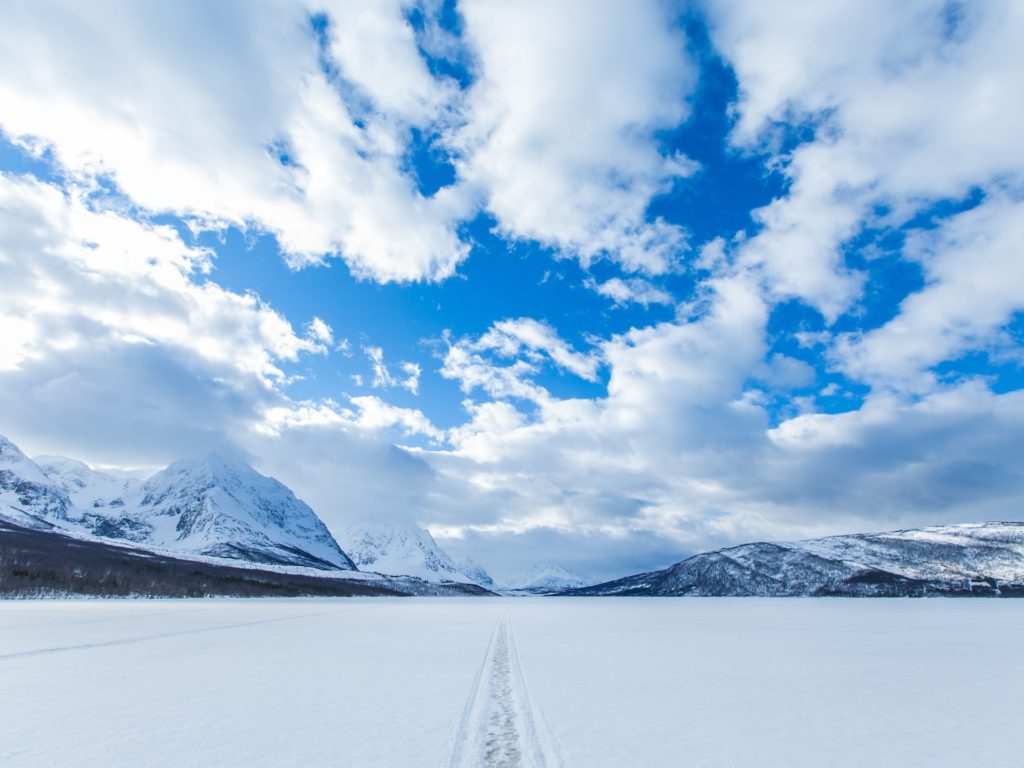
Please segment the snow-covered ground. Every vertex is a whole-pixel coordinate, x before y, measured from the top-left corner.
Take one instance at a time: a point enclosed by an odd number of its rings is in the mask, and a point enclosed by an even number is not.
[[[0,603],[0,766],[441,766],[474,765],[651,766],[1019,766],[1024,752],[1024,657],[1019,648],[1024,622],[1021,604],[1012,600],[650,599],[598,598],[457,599],[406,599],[142,601],[13,601]]]

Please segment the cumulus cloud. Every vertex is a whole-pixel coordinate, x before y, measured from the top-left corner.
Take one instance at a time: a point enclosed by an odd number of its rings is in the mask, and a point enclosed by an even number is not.
[[[597,382],[600,358],[595,352],[585,353],[573,349],[552,326],[531,318],[516,318],[499,321],[477,339],[466,338],[450,341],[440,372],[443,377],[458,381],[463,392],[470,393],[478,389],[495,398],[518,398],[532,401],[542,406],[551,401],[547,390],[533,381],[547,362],[559,370],[591,382]]]
[[[319,317],[314,317],[306,326],[307,334],[309,338],[324,346],[325,350],[333,344],[333,329]],[[344,351],[344,348],[339,343],[340,351]]]
[[[601,283],[591,279],[586,282],[587,287],[601,295],[611,299],[617,307],[622,307],[632,303],[637,303],[646,307],[652,304],[671,304],[675,302],[668,292],[641,278],[632,278],[624,280],[616,277]]]
[[[370,363],[373,373],[372,386],[377,387],[388,387],[394,385],[394,380],[383,360],[383,349],[379,347],[370,346],[363,349]]]
[[[422,374],[422,369],[420,365],[415,362],[401,362],[401,367],[406,376],[399,382],[400,386],[404,388],[414,395],[419,394],[419,381]]]
[[[422,371],[421,366],[414,362],[404,361],[400,363],[401,370],[405,374],[404,378],[394,375],[384,361],[384,352],[382,347],[368,346],[363,349],[371,364],[373,375],[372,386],[376,388],[388,388],[397,386],[406,389],[415,396],[419,391],[419,382]],[[362,379],[360,376],[359,382],[360,386]]]
[[[8,136],[37,152],[48,148],[69,172],[82,179],[111,178],[139,207],[186,216],[198,227],[249,226],[275,234],[287,258],[295,265],[321,262],[326,256],[340,254],[355,274],[384,282],[447,278],[469,250],[454,230],[471,204],[458,189],[448,188],[426,197],[403,167],[409,129],[439,120],[450,86],[429,75],[400,4],[273,2],[256,13],[240,4],[183,2],[160,8],[128,2],[107,7],[101,24],[91,10],[70,2],[7,5],[0,13],[0,25],[11,31],[0,45],[0,127]],[[322,51],[310,17],[323,15],[326,47]],[[324,70],[323,58],[337,70],[338,83]]]
[[[671,268],[685,244],[682,228],[646,215],[650,199],[697,169],[688,157],[660,152],[653,134],[680,124],[689,114],[687,99],[695,81],[695,71],[685,51],[686,41],[663,4],[656,2],[609,2],[596,7],[588,1],[508,3],[474,0],[459,5],[465,21],[464,40],[476,60],[476,80],[468,94],[464,126],[453,135],[460,177],[483,191],[487,206],[506,235],[540,241],[586,262],[605,255],[630,270],[658,274]]]
[[[322,351],[320,334],[327,332],[326,325],[313,323],[310,338],[297,335],[288,321],[253,295],[232,293],[201,277],[209,270],[210,252],[185,245],[173,228],[139,222],[110,211],[93,210],[77,195],[28,177],[0,175],[0,218],[5,223],[0,233],[0,308],[9,345],[0,367],[17,369],[27,361],[89,345],[112,343],[160,346],[183,351],[212,368],[230,368],[267,385],[284,377],[280,362],[295,361],[301,353]]]
[[[1015,137],[1024,132],[1024,109],[1016,95],[1024,60],[1019,40],[1024,28],[1024,13],[1018,3],[951,4],[937,1],[899,4],[848,2],[820,4],[812,8],[796,4],[775,5],[741,2],[708,3],[707,8],[713,41],[737,72],[740,94],[733,140],[739,147],[758,147],[776,152],[775,161],[790,180],[789,192],[755,214],[763,229],[740,250],[748,262],[762,265],[772,289],[782,297],[795,296],[820,310],[829,321],[848,309],[859,295],[864,277],[846,267],[841,245],[866,227],[895,227],[940,200],[965,198],[972,189],[992,190],[1012,179],[1019,185],[1024,174],[1024,150]],[[786,152],[785,132],[809,129],[813,138]]]
[[[56,160],[62,183],[0,175],[0,406],[5,430],[32,452],[67,452],[104,464],[156,464],[210,448],[243,448],[258,467],[291,484],[332,526],[370,516],[416,520],[500,572],[521,558],[558,560],[602,577],[669,563],[689,549],[740,542],[1020,514],[1024,407],[1019,392],[995,393],[983,376],[941,367],[971,354],[1003,359],[1020,348],[1008,329],[1024,308],[1021,264],[1024,112],[1019,98],[1024,12],[1013,2],[789,5],[718,1],[705,9],[712,43],[739,81],[731,148],[761,156],[788,181],[778,198],[754,213],[751,231],[714,236],[695,254],[693,300],[677,305],[672,321],[647,324],[635,305],[677,304],[655,276],[675,270],[688,245],[682,225],[650,216],[650,201],[698,168],[661,139],[687,119],[696,76],[682,31],[661,3],[505,3],[466,0],[459,35],[441,28],[428,3],[418,32],[408,23],[406,2],[274,2],[253,15],[239,4],[118,5],[103,18],[72,3],[11,4],[0,11],[6,34],[0,46],[0,130],[27,151]],[[382,281],[440,280],[454,273],[470,247],[462,225],[483,209],[506,240],[531,240],[583,263],[610,258],[624,273],[586,286],[622,308],[599,336],[522,314],[446,335],[438,372],[466,410],[462,423],[435,425],[429,406],[402,408],[385,399],[399,387],[417,395],[429,369],[365,345],[369,373],[338,372],[382,390],[373,396],[291,398],[292,368],[307,355],[351,354],[355,331],[307,314],[293,322],[255,295],[230,291],[213,281],[214,252],[189,244],[151,213],[171,211],[196,230],[236,226],[273,233],[293,267],[340,255],[358,277]],[[863,293],[878,287],[871,264],[854,269],[846,251],[877,232],[899,242],[892,257],[918,268],[923,282],[884,317],[861,322]],[[413,136],[454,163],[455,181],[430,195],[421,191],[409,160]],[[836,395],[850,382],[866,384],[845,413],[822,413],[796,389]],[[817,309],[813,325],[778,329],[779,309],[792,301]],[[423,51],[469,64],[468,87],[438,74]],[[558,397],[552,375],[586,381],[598,397]]]
[[[357,276],[384,282],[445,279],[469,253],[458,227],[485,205],[508,236],[539,241],[585,261],[606,255],[631,270],[662,273],[675,263],[686,239],[680,226],[645,215],[651,199],[697,169],[684,155],[659,151],[656,132],[679,125],[688,115],[686,98],[696,80],[682,34],[661,2],[608,3],[596,14],[589,3],[462,3],[465,33],[458,41],[440,30],[433,5],[422,8],[427,30],[419,40],[407,17],[411,2],[273,2],[256,14],[238,4],[181,2],[162,9],[123,1],[108,7],[103,24],[74,2],[10,5],[0,12],[0,24],[13,31],[0,45],[0,130],[35,153],[48,149],[68,172],[83,180],[108,179],[143,209],[185,216],[198,229],[233,225],[273,233],[293,267],[340,255]],[[459,180],[428,195],[421,192],[408,161],[414,130],[455,162]],[[467,94],[455,80],[432,73],[420,45],[469,54],[475,79]]]
[[[274,398],[287,378],[283,367],[305,355],[324,352],[320,338],[299,335],[289,322],[254,295],[229,292],[206,279],[211,253],[184,244],[174,229],[126,218],[112,211],[94,210],[78,195],[28,177],[0,175],[0,326],[5,343],[0,358],[5,429],[44,437],[65,434],[69,445],[50,441],[47,448],[69,451],[85,445],[89,457],[102,463],[125,461],[124,445],[132,444],[138,457],[127,463],[151,462],[171,451],[186,452],[227,444],[226,427]]]
[[[932,391],[938,386],[934,366],[973,350],[995,353],[1015,345],[1002,331],[1017,312],[1024,310],[1024,261],[1020,249],[1024,238],[1024,203],[999,194],[969,211],[950,218],[937,229],[913,236],[907,249],[908,255],[921,263],[927,284],[902,302],[898,315],[881,327],[862,333],[841,334],[833,352],[838,366],[849,375],[877,386],[918,393]]]

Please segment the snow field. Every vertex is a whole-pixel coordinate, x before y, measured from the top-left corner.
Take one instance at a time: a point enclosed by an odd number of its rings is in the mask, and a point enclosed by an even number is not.
[[[814,766],[1019,766],[1024,744],[1018,725],[1024,718],[1023,610],[1012,600],[897,600],[541,598],[531,599],[418,598],[374,599],[150,601],[8,601],[0,606],[0,766],[464,766]]]

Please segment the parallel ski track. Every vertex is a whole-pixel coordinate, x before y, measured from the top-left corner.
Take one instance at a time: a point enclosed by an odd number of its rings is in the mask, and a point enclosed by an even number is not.
[[[556,747],[531,696],[519,660],[514,632],[509,615],[505,614],[497,623],[486,655],[471,690],[470,696],[452,740],[449,768],[559,768],[562,764]]]

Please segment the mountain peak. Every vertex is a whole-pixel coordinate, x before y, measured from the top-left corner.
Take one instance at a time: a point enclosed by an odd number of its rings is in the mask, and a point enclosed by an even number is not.
[[[274,478],[263,475],[244,462],[213,451],[202,459],[179,461],[153,476],[142,486],[139,507],[155,530],[163,530],[163,538],[173,543],[186,542],[201,553],[216,556],[354,570],[354,565],[310,507],[296,497],[288,487]],[[167,529],[168,516],[175,521],[173,530]]]
[[[341,534],[342,545],[359,568],[389,575],[410,575],[429,581],[452,581],[490,585],[490,578],[478,565],[474,573],[469,573],[454,562],[450,556],[440,547],[429,532],[415,523],[397,522],[385,522],[374,520],[352,525]]]
[[[512,590],[542,593],[581,587],[593,582],[580,575],[572,572],[559,565],[551,563],[536,563],[528,566],[526,570],[518,577],[512,580],[507,586]]]

